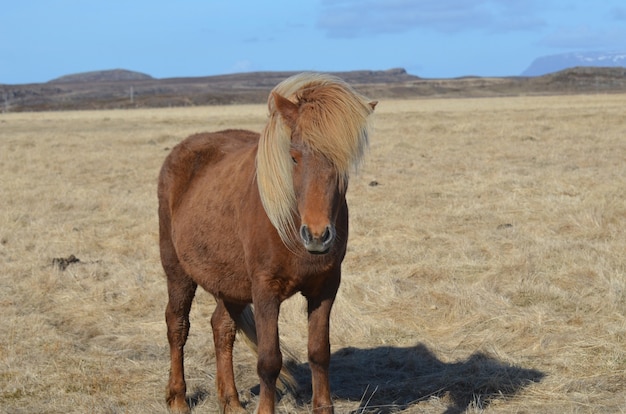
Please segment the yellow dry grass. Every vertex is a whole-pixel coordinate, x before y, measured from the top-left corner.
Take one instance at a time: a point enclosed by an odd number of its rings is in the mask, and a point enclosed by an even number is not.
[[[587,413],[625,412],[626,398],[626,95],[394,101],[382,101],[377,108],[371,147],[362,170],[350,182],[351,236],[341,289],[332,320],[332,384],[338,413],[413,413],[508,412]],[[0,411],[8,413],[163,413],[168,356],[163,313],[167,294],[157,248],[156,176],[167,149],[191,133],[233,127],[260,130],[267,114],[262,105],[151,110],[0,114]],[[196,412],[215,412],[213,349],[209,319],[214,303],[204,291],[196,296],[187,351],[188,392]],[[304,361],[306,324],[301,297],[284,303],[280,330],[285,343]],[[255,359],[243,345],[237,345],[235,367],[242,396],[251,412],[255,400]],[[309,413],[306,364],[294,367],[302,385],[299,395],[283,397],[278,407],[285,413]],[[61,270],[51,262],[73,254],[81,260]]]

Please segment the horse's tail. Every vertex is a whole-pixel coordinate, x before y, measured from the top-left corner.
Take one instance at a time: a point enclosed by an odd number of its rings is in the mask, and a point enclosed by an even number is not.
[[[258,354],[258,341],[253,309],[251,305],[247,305],[236,321],[238,330],[244,334],[243,337],[248,345],[257,356]],[[298,360],[294,353],[291,351],[281,342],[281,351],[286,357],[286,363],[283,364],[279,377],[279,389],[283,392],[287,392],[294,393],[297,388],[297,382],[289,367],[298,362]]]

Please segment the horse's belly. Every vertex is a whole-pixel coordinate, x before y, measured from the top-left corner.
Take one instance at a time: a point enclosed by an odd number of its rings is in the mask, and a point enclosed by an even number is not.
[[[209,245],[197,244],[184,249],[187,253],[179,254],[179,259],[184,270],[198,285],[216,297],[227,301],[251,303],[251,284],[245,268],[242,256],[230,255],[221,248],[214,250]]]
[[[224,271],[217,268],[208,270],[212,276],[198,278],[198,284],[204,289],[210,293],[215,297],[223,300],[227,302],[248,303],[252,302],[250,282],[245,274],[239,273],[235,274],[229,271]]]
[[[204,217],[200,215],[190,220],[174,220],[173,230],[173,239],[178,258],[184,270],[196,283],[216,297],[224,300],[238,302],[251,302],[251,286],[244,260],[243,250],[232,226],[227,224],[232,221],[225,217]]]

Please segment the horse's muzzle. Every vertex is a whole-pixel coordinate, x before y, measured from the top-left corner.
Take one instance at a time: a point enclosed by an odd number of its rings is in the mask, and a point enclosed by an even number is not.
[[[331,248],[336,236],[336,232],[334,226],[328,225],[320,232],[312,232],[310,228],[306,225],[302,225],[300,228],[300,235],[304,246],[307,251],[313,254],[326,254]]]

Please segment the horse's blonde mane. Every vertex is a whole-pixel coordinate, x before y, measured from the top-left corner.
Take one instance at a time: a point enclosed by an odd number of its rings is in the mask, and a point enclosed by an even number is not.
[[[286,79],[274,88],[268,99],[269,119],[261,135],[257,157],[257,179],[260,196],[266,213],[283,241],[289,247],[294,247],[296,231],[294,220],[296,204],[292,178],[293,165],[290,154],[291,138],[292,131],[278,111],[273,97],[274,93],[286,98],[300,107],[296,126],[304,144],[319,152],[329,159],[335,167],[342,181],[347,182],[350,170],[356,169],[360,163],[368,144],[368,115],[372,112],[373,108],[364,97],[355,92],[347,83],[333,76],[313,73],[303,73]]]

